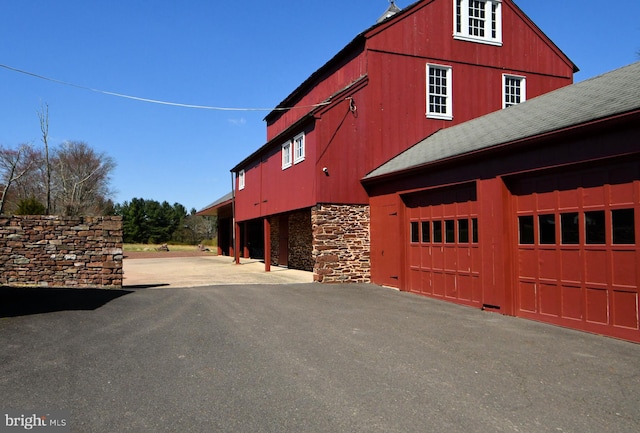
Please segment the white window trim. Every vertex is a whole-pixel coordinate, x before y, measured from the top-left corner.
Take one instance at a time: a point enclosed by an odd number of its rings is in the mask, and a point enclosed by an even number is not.
[[[509,74],[502,74],[502,109],[507,108],[506,93],[506,82],[507,78],[516,79],[520,81],[521,98],[520,103],[527,101],[526,94],[526,77],[517,75]],[[518,103],[509,105],[510,106],[517,105]]]
[[[452,101],[453,92],[452,79],[452,67],[450,66],[435,64],[427,64],[426,71],[426,117],[432,119],[449,120],[453,120]],[[430,70],[434,68],[446,70],[447,89],[446,113],[430,112],[430,93],[429,89],[430,85],[429,81],[430,77]]]
[[[282,170],[284,170],[292,166],[292,155],[292,141],[290,140],[284,143],[283,143],[281,147],[282,151]]]
[[[502,46],[502,0],[485,0],[485,29],[485,37],[476,36],[469,33],[469,0],[457,0],[453,2],[453,35],[454,39],[492,45],[498,46]],[[492,5],[497,4],[496,17],[496,38],[492,37],[493,30],[492,27]],[[459,33],[457,28],[458,20],[457,7],[459,2],[461,2],[461,30]]]
[[[243,169],[238,172],[238,188],[239,190],[243,190],[245,187],[245,170]]]
[[[305,156],[306,138],[304,132],[294,137],[293,142],[293,156],[294,154],[293,164],[297,164],[305,160]],[[301,147],[302,151],[301,155],[298,155],[298,148]],[[298,146],[298,143],[301,143],[301,146]]]

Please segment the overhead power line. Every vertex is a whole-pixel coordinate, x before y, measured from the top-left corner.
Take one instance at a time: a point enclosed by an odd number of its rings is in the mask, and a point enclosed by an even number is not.
[[[330,104],[330,102],[325,102],[313,105],[293,107],[261,108],[244,108],[222,107],[179,103],[146,98],[103,90],[76,84],[52,78],[16,68],[6,65],[0,64],[2,68],[43,80],[67,86],[102,94],[126,99],[149,103],[163,105],[186,108],[219,111],[286,111],[292,109],[306,109],[324,106]]]

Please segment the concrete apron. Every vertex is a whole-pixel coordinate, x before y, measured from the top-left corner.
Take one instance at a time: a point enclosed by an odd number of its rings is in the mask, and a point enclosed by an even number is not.
[[[235,264],[232,257],[222,256],[198,256],[192,257],[158,258],[131,259],[125,258],[123,262],[124,275],[123,282],[124,288],[146,287],[145,288],[179,287],[183,288],[216,285],[265,284],[287,284],[313,282],[313,274],[309,272],[272,266],[270,272],[265,272],[265,267],[263,262],[255,260],[242,259],[240,265]]]

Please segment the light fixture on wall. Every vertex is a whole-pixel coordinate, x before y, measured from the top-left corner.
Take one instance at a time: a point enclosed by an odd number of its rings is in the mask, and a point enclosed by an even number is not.
[[[329,176],[329,171],[327,167],[323,167],[322,172],[323,170],[323,173],[327,176]]]

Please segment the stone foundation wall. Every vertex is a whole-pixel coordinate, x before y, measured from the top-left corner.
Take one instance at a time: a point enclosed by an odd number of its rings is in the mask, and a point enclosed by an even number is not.
[[[123,279],[122,217],[69,217],[47,216],[0,216],[0,285],[15,286],[93,288],[121,288]]]
[[[312,208],[311,214],[313,237],[314,281],[329,283],[343,283],[347,282],[362,283],[371,282],[370,269],[370,209],[368,205],[334,205],[324,204]]]
[[[307,271],[312,271],[314,267],[313,250],[313,237],[311,215],[311,210],[308,209],[289,215],[289,268]]]
[[[271,260],[274,265],[287,266],[291,269],[295,269],[309,271],[313,270],[314,264],[312,253],[312,234],[311,213],[310,208],[284,216],[274,216],[269,219],[271,230]],[[280,230],[285,230],[288,234],[288,240],[287,244],[288,254],[287,263],[282,263],[279,256],[280,248]],[[280,224],[286,220],[287,228],[281,228]]]

